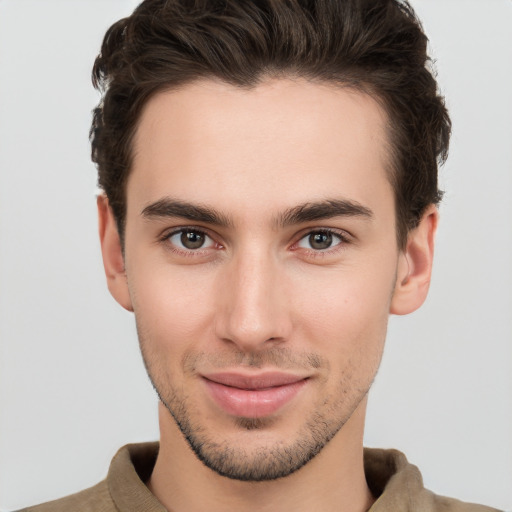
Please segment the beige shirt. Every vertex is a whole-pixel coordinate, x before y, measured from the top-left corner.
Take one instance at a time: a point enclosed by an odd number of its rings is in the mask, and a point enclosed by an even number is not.
[[[93,487],[73,495],[37,506],[27,508],[19,512],[167,512],[163,506],[144,484],[149,478],[153,469],[158,451],[158,442],[128,445],[120,449],[113,459],[106,479]],[[409,463],[401,452],[395,450],[367,449],[364,454],[366,479],[373,494],[378,497],[369,512],[495,512],[498,510],[479,505],[464,503],[460,501],[436,495],[424,488],[421,475],[417,467]]]

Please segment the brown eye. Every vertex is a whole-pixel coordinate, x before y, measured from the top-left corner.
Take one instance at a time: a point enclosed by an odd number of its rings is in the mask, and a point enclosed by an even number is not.
[[[319,250],[328,249],[332,244],[333,239],[332,234],[328,233],[315,233],[310,235],[309,236],[309,240],[310,246],[314,249]]]
[[[214,241],[202,231],[191,229],[182,229],[173,233],[168,238],[169,242],[180,249],[188,250],[191,251],[213,247]]]
[[[192,231],[184,231],[181,235],[180,240],[183,246],[189,249],[197,249],[201,248],[205,241],[205,237],[203,233]]]
[[[329,249],[338,245],[343,242],[342,236],[330,231],[316,231],[310,233],[301,239],[298,244],[299,247],[311,250],[320,251]]]

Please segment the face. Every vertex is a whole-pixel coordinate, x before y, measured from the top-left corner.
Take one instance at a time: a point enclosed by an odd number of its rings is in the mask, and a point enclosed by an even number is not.
[[[375,101],[360,92],[297,80],[274,80],[247,91],[214,81],[198,82],[176,91],[159,93],[145,107],[135,139],[133,169],[128,181],[125,251],[126,290],[113,292],[121,303],[134,310],[144,360],[155,389],[198,457],[219,474],[242,480],[264,480],[285,476],[300,468],[328,444],[362,404],[379,366],[402,253],[397,250],[393,191],[388,180],[384,114]]]

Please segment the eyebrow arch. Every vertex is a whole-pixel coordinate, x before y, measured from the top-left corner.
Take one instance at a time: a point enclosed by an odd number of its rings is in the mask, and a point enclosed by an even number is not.
[[[316,202],[309,202],[290,208],[275,218],[275,225],[284,227],[310,221],[314,221],[336,217],[362,217],[368,219],[373,218],[373,212],[368,208],[355,201],[343,199],[329,199]],[[141,214],[145,219],[173,218],[177,217],[186,219],[193,222],[200,222],[225,227],[232,227],[233,223],[229,217],[210,207],[178,200],[169,197],[165,197],[144,207]]]
[[[145,219],[171,218],[178,217],[186,219],[193,222],[201,222],[224,227],[232,226],[232,221],[227,217],[213,208],[197,204],[193,204],[168,197],[166,197],[148,205],[142,210],[141,214]]]
[[[338,217],[362,217],[366,219],[370,219],[374,216],[372,210],[355,201],[343,199],[328,199],[323,201],[313,202],[309,202],[292,208],[286,211],[276,219],[276,224],[283,227],[306,222]]]

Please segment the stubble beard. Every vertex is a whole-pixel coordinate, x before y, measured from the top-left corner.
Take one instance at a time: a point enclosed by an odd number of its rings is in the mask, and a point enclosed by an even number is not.
[[[159,358],[150,356],[145,349],[145,344],[139,333],[141,350],[148,375],[159,398],[174,420],[193,452],[204,465],[224,477],[241,481],[258,482],[274,480],[288,476],[300,469],[314,458],[341,429],[367,394],[372,381],[353,389],[352,375],[356,368],[349,368],[342,378],[336,396],[327,397],[302,425],[293,439],[287,443],[280,441],[271,446],[261,446],[251,451],[233,443],[228,438],[217,442],[208,430],[207,425],[201,424],[201,413],[193,408],[192,401],[183,388],[173,387],[166,370],[158,362]],[[274,418],[236,418],[236,427],[241,431],[254,431],[255,435],[264,430],[271,428]],[[282,349],[255,357],[251,354],[249,366],[263,366],[265,362],[278,360],[283,361],[289,351]],[[247,356],[239,354],[237,358],[247,360]],[[289,364],[285,363],[278,366],[285,369]],[[316,357],[315,367],[319,363]]]
[[[220,475],[231,479],[254,482],[269,481],[288,476],[298,470],[314,458],[339,430],[345,422],[335,425],[330,425],[322,415],[316,413],[305,425],[299,433],[296,440],[289,444],[280,443],[273,446],[265,446],[257,448],[251,453],[239,446],[233,445],[227,440],[219,442],[214,441],[204,427],[192,421],[187,407],[184,401],[175,394],[170,399],[166,399],[157,391],[160,399],[175,421],[190,447],[201,462],[206,466]],[[249,418],[237,418],[236,425],[240,430],[257,431],[271,427],[272,420]]]

